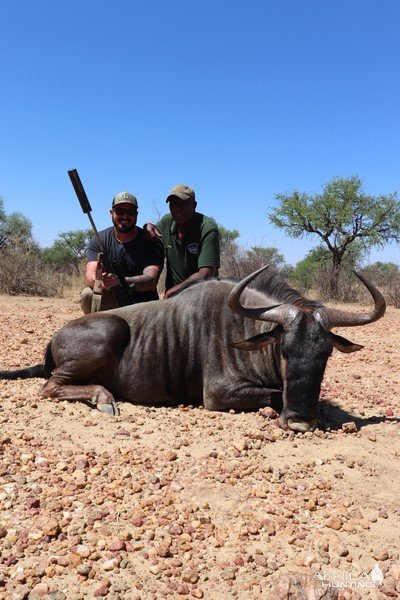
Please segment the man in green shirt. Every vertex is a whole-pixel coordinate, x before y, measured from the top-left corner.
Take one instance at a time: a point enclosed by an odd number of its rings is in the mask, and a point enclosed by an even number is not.
[[[186,282],[203,279],[216,275],[220,266],[219,239],[219,231],[216,222],[211,218],[195,211],[197,204],[194,190],[188,186],[180,184],[173,187],[166,200],[170,208],[170,214],[166,214],[158,223],[156,228],[153,224],[147,224],[146,228],[154,240],[155,236],[162,237],[167,261],[166,288],[164,298],[167,298],[181,289]]]

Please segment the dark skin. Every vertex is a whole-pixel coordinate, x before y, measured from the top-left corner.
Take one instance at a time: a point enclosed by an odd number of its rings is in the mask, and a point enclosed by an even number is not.
[[[182,240],[186,234],[188,230],[196,209],[197,203],[195,200],[183,200],[173,195],[169,200],[170,212],[177,226],[177,234],[179,239]],[[179,291],[189,282],[200,280],[216,275],[216,267],[200,267],[198,271],[190,276],[185,280],[166,291],[163,298],[166,299]],[[146,228],[152,239],[162,238],[162,235],[155,225],[149,223]]]

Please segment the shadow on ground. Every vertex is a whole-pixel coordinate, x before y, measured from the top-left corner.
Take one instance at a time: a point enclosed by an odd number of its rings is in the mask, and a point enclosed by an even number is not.
[[[355,415],[343,409],[337,404],[328,400],[321,400],[319,403],[319,412],[318,417],[319,427],[324,430],[329,429],[337,430],[341,428],[344,423],[353,422],[355,423],[358,429],[371,425],[378,424],[384,422],[389,422],[398,423],[400,419],[395,417],[388,417],[380,415],[363,418]]]

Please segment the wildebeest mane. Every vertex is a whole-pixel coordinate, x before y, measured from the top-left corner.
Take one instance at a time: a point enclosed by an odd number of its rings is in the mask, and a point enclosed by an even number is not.
[[[323,306],[321,302],[305,298],[303,295],[289,284],[280,272],[273,268],[267,269],[250,282],[249,287],[261,292],[277,303],[284,304],[292,304],[310,310],[315,310]],[[184,284],[180,290],[171,295],[171,297],[177,295],[182,291],[193,286],[200,285],[210,280],[230,281],[236,283],[242,278],[238,277],[217,277],[219,276],[198,280],[190,281]]]
[[[270,298],[279,303],[292,304],[307,309],[315,310],[321,307],[323,303],[313,300],[307,299],[298,291],[289,284],[279,271],[272,269],[267,269],[250,282],[249,287],[257,290],[265,294]]]

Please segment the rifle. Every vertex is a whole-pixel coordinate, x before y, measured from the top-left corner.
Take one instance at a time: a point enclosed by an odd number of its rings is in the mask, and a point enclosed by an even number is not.
[[[117,261],[109,262],[106,255],[104,246],[91,214],[92,210],[91,206],[79,176],[77,169],[67,171],[83,212],[88,216],[94,235],[99,245],[101,251],[98,258],[107,273],[114,273],[119,278],[119,286],[114,287],[110,291],[113,295],[118,306],[124,306],[132,303],[132,289],[127,283],[123,274],[121,262]]]

